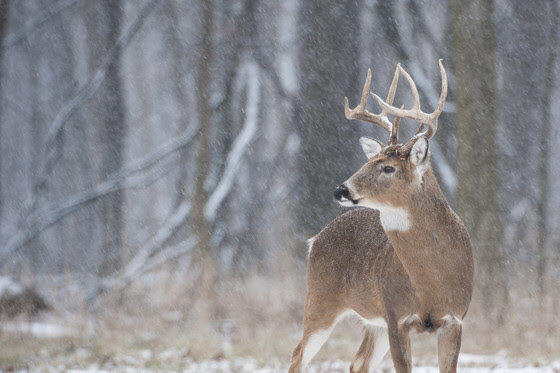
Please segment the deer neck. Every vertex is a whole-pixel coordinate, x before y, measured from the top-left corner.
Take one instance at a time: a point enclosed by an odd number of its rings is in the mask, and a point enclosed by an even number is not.
[[[412,198],[411,203],[406,208],[389,210],[380,209],[380,218],[385,231],[398,257],[408,274],[412,284],[416,288],[420,298],[420,303],[430,303],[439,302],[443,304],[453,303],[461,306],[455,311],[460,311],[463,306],[468,306],[472,291],[473,265],[472,252],[468,236],[462,222],[449,205],[443,194],[431,169],[425,171],[421,188]]]

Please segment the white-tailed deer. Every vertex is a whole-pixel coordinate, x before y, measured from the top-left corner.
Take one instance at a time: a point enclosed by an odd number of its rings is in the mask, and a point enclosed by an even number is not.
[[[360,103],[353,111],[345,98],[346,119],[361,119],[381,126],[391,134],[387,146],[368,138],[361,138],[360,142],[368,160],[363,167],[335,190],[335,197],[343,206],[362,206],[367,208],[354,209],[340,216],[309,241],[309,254],[307,270],[307,292],[303,323],[303,337],[293,353],[290,372],[301,372],[321,347],[338,321],[346,315],[355,315],[362,320],[366,328],[364,339],[350,367],[350,372],[371,372],[389,350],[397,372],[411,372],[411,363],[409,330],[438,332],[438,359],[440,372],[455,372],[461,343],[462,320],[466,313],[471,299],[473,283],[473,262],[471,246],[465,227],[447,202],[432,171],[429,159],[429,139],[436,133],[438,117],[442,111],[447,94],[447,79],[445,70],[440,59],[439,64],[442,80],[442,91],[435,111],[428,114],[420,110],[419,95],[413,80],[399,64],[396,69],[386,102],[372,93],[382,109],[381,115],[372,114],[365,109],[371,82],[371,71],[368,72]],[[413,107],[407,110],[392,106],[398,80],[402,73],[412,90]],[[420,122],[420,128],[410,140],[403,144],[397,144],[398,123],[401,116]],[[388,114],[395,117],[394,125],[386,118]],[[425,124],[428,130],[421,133]]]

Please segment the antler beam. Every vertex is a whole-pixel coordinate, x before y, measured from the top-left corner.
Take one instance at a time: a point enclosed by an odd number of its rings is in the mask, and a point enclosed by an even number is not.
[[[410,75],[398,64],[396,73],[402,73],[410,87],[413,98],[413,107],[410,109],[397,108],[392,106],[392,102],[387,101],[383,101],[380,97],[373,93],[371,93],[383,110],[383,112],[391,114],[397,117],[404,117],[418,122],[422,124],[426,124],[428,128],[425,132],[419,133],[414,137],[419,137],[424,136],[428,139],[432,137],[436,133],[438,125],[438,119],[443,109],[446,99],[448,86],[446,73],[441,58],[438,62],[442,79],[442,85],[440,98],[436,107],[432,113],[426,113],[421,111],[420,107],[418,91],[414,82]]]
[[[357,119],[373,123],[379,125],[391,134],[393,131],[393,126],[387,117],[387,110],[383,109],[380,114],[374,114],[368,111],[366,108],[368,94],[371,86],[371,69],[368,69],[366,80],[362,92],[360,104],[353,109],[350,109],[347,96],[344,100],[345,108],[345,117],[350,120]],[[395,71],[395,73],[389,91],[387,98],[387,103],[392,106],[398,82],[400,63]]]

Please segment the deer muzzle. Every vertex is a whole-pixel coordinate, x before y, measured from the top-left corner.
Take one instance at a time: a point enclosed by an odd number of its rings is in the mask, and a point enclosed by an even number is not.
[[[342,184],[336,188],[334,192],[334,198],[340,203],[345,206],[350,205],[356,205],[358,202],[358,200],[353,200],[349,189],[346,185],[346,184]]]

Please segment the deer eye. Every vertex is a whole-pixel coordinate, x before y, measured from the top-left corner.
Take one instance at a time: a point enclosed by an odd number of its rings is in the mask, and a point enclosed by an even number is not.
[[[383,169],[384,172],[387,173],[391,173],[395,171],[395,168],[391,166],[385,166]]]

